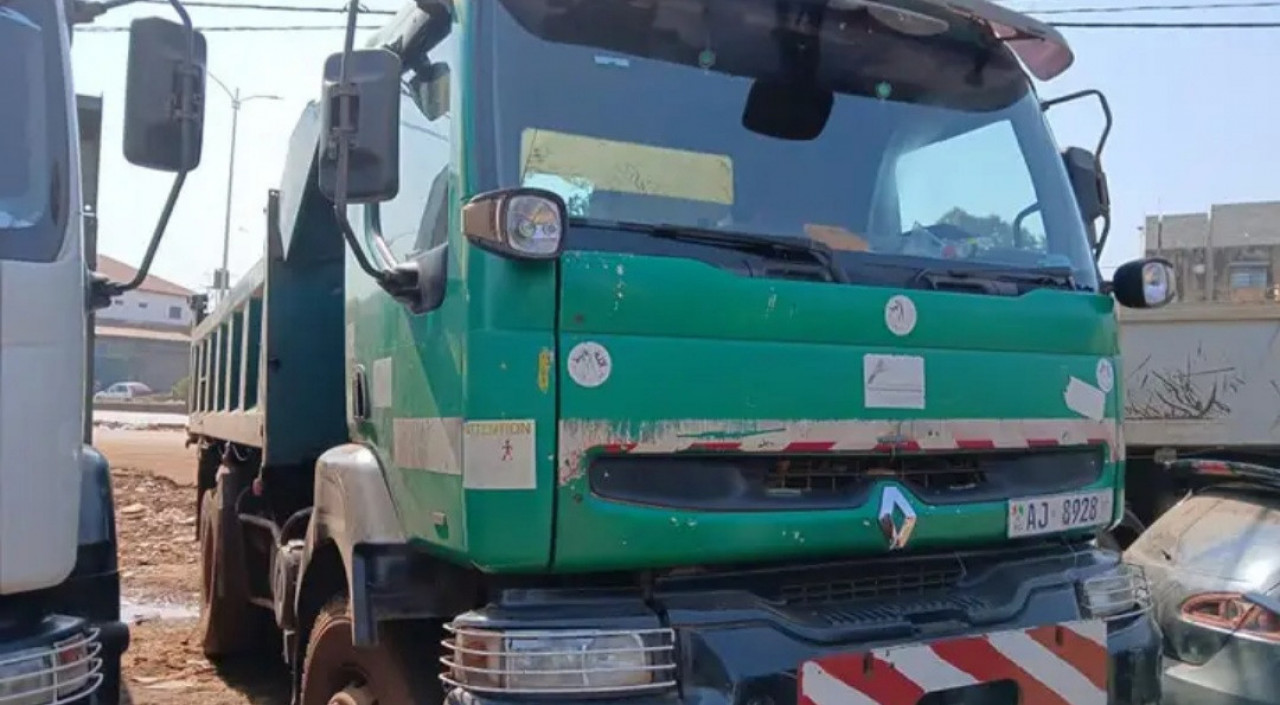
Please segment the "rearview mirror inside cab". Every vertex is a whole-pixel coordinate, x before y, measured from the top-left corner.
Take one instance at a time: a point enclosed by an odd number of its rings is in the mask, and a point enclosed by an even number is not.
[[[348,55],[347,78],[351,86],[350,115],[341,115],[341,97],[343,53],[332,54],[325,62],[322,95],[322,138],[318,147],[319,187],[324,196],[332,201],[342,200],[357,203],[374,203],[393,199],[399,192],[399,124],[401,63],[397,55],[385,49],[355,50]],[[332,134],[335,127],[349,136],[349,157],[346,165],[339,165],[339,151],[333,141],[324,137]],[[340,166],[345,166],[345,179],[339,195]]]
[[[124,155],[130,163],[147,168],[169,172],[186,172],[195,169],[201,161],[205,94],[206,44],[204,36],[196,31],[188,32],[184,25],[154,17],[133,20],[130,30],[124,124]]]
[[[1160,258],[1147,258],[1132,261],[1120,266],[1115,272],[1111,288],[1116,301],[1127,308],[1142,309],[1158,308],[1171,302],[1176,296],[1175,269],[1170,261]]]
[[[748,96],[743,116],[743,127],[756,133],[784,140],[805,141],[816,139],[823,131],[831,114],[834,102],[834,92],[804,82],[757,80],[753,82]]]

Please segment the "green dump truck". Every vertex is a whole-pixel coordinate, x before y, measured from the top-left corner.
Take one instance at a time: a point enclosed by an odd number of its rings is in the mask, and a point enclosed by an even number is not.
[[[204,651],[218,659],[266,647],[284,657],[302,705],[559,701],[728,704],[1157,703],[1160,649],[1144,577],[1096,544],[1124,508],[1115,302],[1146,308],[1166,301],[1172,284],[1167,262],[1136,260],[1102,283],[1095,261],[1108,197],[1095,151],[1056,148],[1028,74],[1047,81],[1071,65],[1071,51],[1052,27],[982,0],[864,2],[743,0],[418,0],[357,51],[352,39],[324,65],[323,94],[295,127],[280,188],[269,195],[265,257],[195,330],[189,433],[197,443]]]

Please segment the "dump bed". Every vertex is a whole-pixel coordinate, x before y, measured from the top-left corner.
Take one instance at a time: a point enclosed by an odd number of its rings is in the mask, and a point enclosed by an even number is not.
[[[330,221],[309,218],[307,214],[324,213],[326,206],[314,187],[314,109],[307,110],[295,131],[281,189],[268,194],[265,255],[194,330],[191,349],[190,430],[193,434],[263,449],[263,463],[273,465],[310,464],[321,452],[347,440],[344,352],[344,245]]]
[[[1123,310],[1120,315],[1120,333],[1125,385],[1125,438],[1127,446],[1140,448],[1247,447],[1257,450],[1280,446],[1280,307],[1273,303],[1237,304],[1216,302],[1200,304],[1180,304],[1152,311]]]

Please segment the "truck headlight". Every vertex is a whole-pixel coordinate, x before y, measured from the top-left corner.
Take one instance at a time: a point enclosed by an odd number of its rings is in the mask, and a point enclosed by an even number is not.
[[[56,643],[50,648],[34,648],[0,656],[0,705],[45,705],[63,700],[68,696],[82,692],[84,696],[94,691],[102,683],[100,651],[101,647],[96,631],[81,633]]]
[[[1078,585],[1078,596],[1082,611],[1087,617],[1106,620],[1119,618],[1148,611],[1152,605],[1148,581],[1141,567],[1129,564],[1121,563],[1112,570],[1082,580]]]
[[[37,648],[0,656],[0,703],[7,705],[42,705],[52,702],[55,698],[55,689],[53,655],[51,651]]]
[[[453,638],[444,642],[446,654],[441,660],[447,668],[441,679],[451,686],[478,692],[515,693],[608,693],[649,692],[671,687],[675,685],[674,634],[670,629],[638,630],[552,630],[538,631],[516,630],[499,631],[452,626]]]

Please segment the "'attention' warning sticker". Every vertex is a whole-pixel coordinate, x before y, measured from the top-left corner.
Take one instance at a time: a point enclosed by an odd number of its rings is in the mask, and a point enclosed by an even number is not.
[[[536,488],[536,423],[532,420],[503,420],[499,421],[469,421],[464,424],[463,465],[463,486],[470,489],[503,490],[526,490]]]

